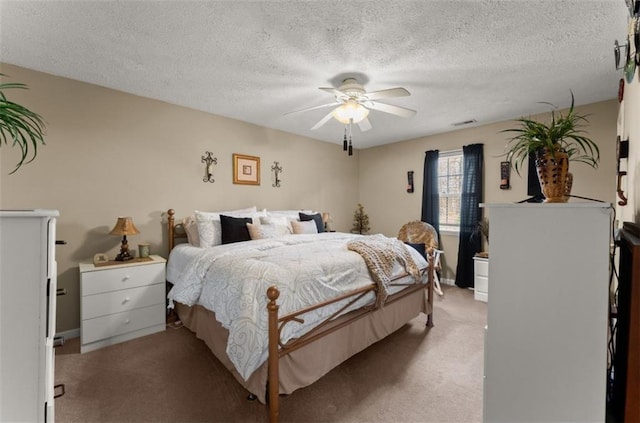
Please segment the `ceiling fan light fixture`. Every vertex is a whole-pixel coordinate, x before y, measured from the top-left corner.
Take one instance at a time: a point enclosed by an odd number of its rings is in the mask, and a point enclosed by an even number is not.
[[[340,106],[336,108],[332,111],[332,115],[335,119],[344,124],[354,123],[358,123],[365,119],[369,115],[369,110],[357,102],[358,101],[350,100]]]

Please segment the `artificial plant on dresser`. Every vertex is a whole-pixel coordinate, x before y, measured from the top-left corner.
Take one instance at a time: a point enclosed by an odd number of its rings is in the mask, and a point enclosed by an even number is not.
[[[518,127],[506,129],[500,132],[510,132],[517,133],[508,142],[505,148],[506,157],[518,174],[524,163],[530,155],[534,155],[537,173],[542,192],[545,197],[545,202],[567,202],[570,193],[573,178],[569,170],[569,161],[586,163],[596,169],[599,161],[599,149],[596,143],[587,136],[584,126],[588,122],[587,116],[577,114],[574,108],[574,96],[571,91],[571,105],[566,115],[552,110],[550,122],[547,123],[524,117],[516,120]]]

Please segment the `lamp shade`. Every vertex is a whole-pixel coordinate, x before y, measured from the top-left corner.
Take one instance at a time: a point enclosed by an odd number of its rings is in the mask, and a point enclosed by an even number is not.
[[[347,102],[336,108],[332,112],[332,116],[337,120],[344,124],[348,124],[351,120],[354,123],[358,123],[366,118],[369,114],[369,110],[354,100],[348,100]]]
[[[118,217],[116,223],[114,227],[109,234],[114,235],[134,235],[140,233],[138,229],[134,225],[131,217]]]

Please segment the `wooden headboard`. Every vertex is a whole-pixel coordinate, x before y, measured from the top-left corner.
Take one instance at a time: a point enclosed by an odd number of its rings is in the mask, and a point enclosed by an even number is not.
[[[174,215],[175,215],[174,209],[169,209],[167,213],[168,217],[167,219],[168,237],[168,241],[169,253],[178,244],[177,240],[182,240],[187,241],[187,235],[182,222],[176,224]]]

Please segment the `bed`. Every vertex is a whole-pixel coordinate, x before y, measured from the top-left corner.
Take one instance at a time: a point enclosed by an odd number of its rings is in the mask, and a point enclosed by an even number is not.
[[[167,225],[170,253],[167,268],[167,280],[173,285],[168,297],[181,322],[208,346],[213,353],[244,387],[262,403],[268,403],[270,421],[277,421],[279,414],[279,394],[289,394],[298,389],[309,385],[350,357],[397,330],[421,313],[427,314],[427,325],[432,326],[433,285],[431,260],[426,260],[414,249],[394,239],[379,235],[367,236],[334,232],[316,233],[280,234],[263,239],[210,246],[185,244],[187,221],[176,222],[174,209],[167,212]],[[395,260],[383,271],[370,269],[383,266],[395,248]],[[383,255],[376,255],[371,246],[384,246]]]

